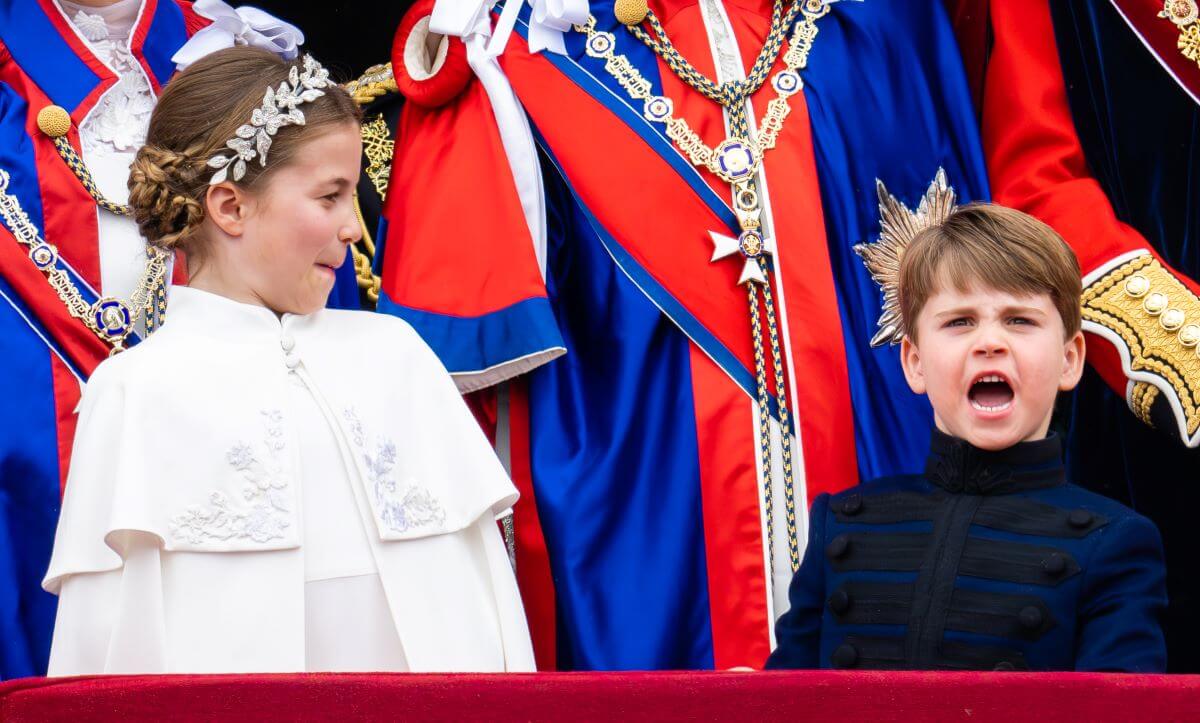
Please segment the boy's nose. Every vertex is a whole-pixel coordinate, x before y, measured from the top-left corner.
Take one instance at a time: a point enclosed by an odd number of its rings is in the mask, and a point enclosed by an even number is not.
[[[1002,334],[982,330],[974,346],[973,352],[977,355],[989,357],[1006,354],[1008,350],[1008,345]]]

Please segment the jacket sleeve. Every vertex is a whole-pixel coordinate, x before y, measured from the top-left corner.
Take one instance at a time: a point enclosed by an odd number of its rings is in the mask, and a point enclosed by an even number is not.
[[[539,236],[544,234],[540,170],[526,118],[494,58],[481,55],[483,38],[431,37],[427,26],[432,2],[416,3],[400,26],[392,59],[397,83],[408,101],[402,112],[381,230],[381,292],[378,309],[406,319],[435,351],[464,392],[473,391],[521,374],[565,352],[544,280],[544,259],[539,259]],[[512,162],[519,149],[521,162]]]
[[[1105,529],[1087,569],[1082,585],[1075,658],[1077,671],[1103,671],[1139,673],[1163,673],[1166,668],[1166,647],[1160,619],[1166,607],[1165,567],[1160,536],[1153,523],[1141,516],[1130,516]]]
[[[1084,277],[1082,308],[1090,362],[1116,392],[1124,394],[1132,410],[1149,423],[1151,402],[1160,394],[1170,407],[1178,434],[1190,446],[1200,446],[1200,365],[1194,364],[1195,338],[1200,339],[1200,286],[1159,259],[1144,236],[1118,219],[1102,187],[1091,175],[1071,115],[1047,0],[993,0],[989,9],[995,43],[988,63],[983,101],[983,137],[995,201],[1028,212],[1054,227],[1077,253]]]
[[[829,500],[829,494],[822,494],[814,500],[810,514],[810,532],[805,554],[800,567],[793,577],[789,589],[789,609],[776,623],[776,648],[769,657],[764,667],[768,669],[813,669],[821,667],[819,657],[825,592],[824,565],[824,526]]]

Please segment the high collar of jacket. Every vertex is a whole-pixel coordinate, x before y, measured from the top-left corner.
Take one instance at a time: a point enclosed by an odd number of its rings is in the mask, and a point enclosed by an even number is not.
[[[1060,438],[1053,433],[1041,440],[1022,442],[1002,450],[990,451],[977,448],[965,440],[945,434],[935,428],[924,474],[930,482],[950,492],[983,495],[1005,494],[1060,485],[1065,481],[1065,477]]]
[[[237,301],[217,294],[185,286],[174,286],[171,290],[164,330],[171,329],[175,332],[184,332],[231,341],[258,341],[277,338],[284,332],[302,325],[321,312],[311,315],[277,314],[264,306]]]

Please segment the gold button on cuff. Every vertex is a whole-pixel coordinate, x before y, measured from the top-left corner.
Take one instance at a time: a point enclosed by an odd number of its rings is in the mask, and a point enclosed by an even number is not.
[[[614,7],[614,14],[619,23],[629,26],[633,26],[640,25],[645,19],[648,13],[648,7],[647,0],[615,0]]]
[[[1160,324],[1168,331],[1174,331],[1181,328],[1186,320],[1185,313],[1179,309],[1170,308],[1163,312],[1159,319]]]
[[[1134,275],[1127,280],[1125,286],[1125,290],[1128,295],[1135,298],[1139,298],[1145,295],[1150,290],[1150,282],[1146,277],[1139,275]]]
[[[1161,293],[1156,292],[1147,296],[1143,303],[1144,310],[1148,313],[1156,316],[1167,309],[1169,301],[1166,295]]]
[[[38,111],[37,122],[39,128],[43,133],[52,138],[58,138],[66,135],[71,130],[71,119],[69,114],[63,107],[55,105],[49,105]]]

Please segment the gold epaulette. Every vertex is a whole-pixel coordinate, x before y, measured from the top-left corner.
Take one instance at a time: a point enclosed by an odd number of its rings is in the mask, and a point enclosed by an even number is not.
[[[1128,402],[1138,417],[1149,423],[1151,405],[1162,395],[1172,408],[1183,440],[1191,447],[1200,442],[1200,299],[1153,256],[1143,253],[1121,263],[1087,285],[1082,294],[1082,313],[1086,328],[1115,342],[1121,348],[1126,373],[1134,381]]]

